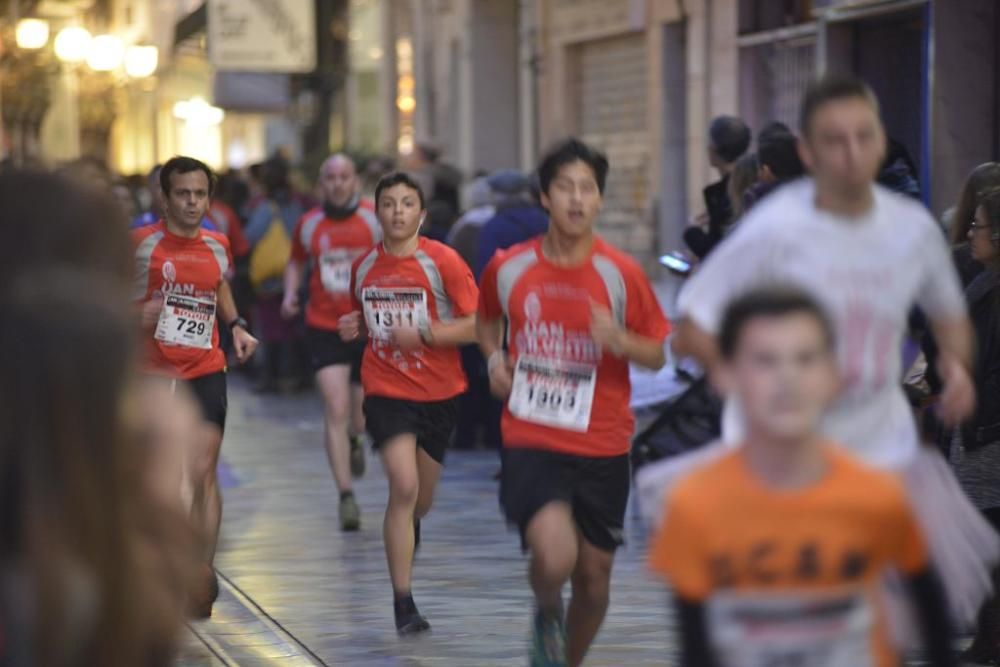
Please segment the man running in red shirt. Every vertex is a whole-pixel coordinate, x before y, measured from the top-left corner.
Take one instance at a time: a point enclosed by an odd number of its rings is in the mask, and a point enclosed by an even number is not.
[[[385,547],[394,596],[395,628],[402,635],[425,632],[431,627],[418,611],[411,593],[412,560],[420,535],[420,520],[429,511],[457,414],[457,398],[467,387],[457,346],[475,341],[475,313],[479,295],[470,269],[456,252],[444,244],[418,236],[427,212],[419,185],[408,175],[398,172],[382,177],[376,189],[377,209],[385,240],[354,263],[352,281],[355,311],[341,319],[340,331],[345,339],[370,338],[362,364],[366,424],[389,481],[389,498],[383,525]]]
[[[634,424],[630,407],[629,361],[656,370],[665,363],[663,343],[670,329],[644,273],[634,260],[593,234],[600,208],[609,164],[603,154],[573,138],[555,147],[539,166],[542,203],[551,216],[548,233],[497,254],[482,273],[477,336],[489,367],[492,391],[507,401],[502,420],[503,449],[500,497],[506,518],[520,529],[523,547],[531,553],[529,578],[536,602],[531,665],[544,666],[580,665],[603,620],[609,600],[609,581],[615,550],[623,541],[623,525],[630,485],[629,447]],[[568,579],[572,584],[572,596],[564,622],[561,589]],[[507,350],[502,342],[505,321]]]
[[[215,177],[204,163],[189,157],[174,157],[164,165],[159,175],[164,199],[164,218],[155,224],[132,230],[136,270],[134,299],[141,304],[142,323],[146,337],[144,371],[187,384],[199,403],[212,436],[192,444],[187,456],[185,499],[190,505],[193,522],[204,538],[204,594],[192,602],[192,613],[199,617],[209,617],[219,586],[212,568],[221,519],[221,499],[216,472],[227,412],[226,359],[220,345],[217,324],[231,329],[236,357],[242,363],[253,354],[258,342],[247,330],[246,322],[238,315],[226,277],[232,262],[228,239],[223,234],[200,227],[209,206]]]
[[[292,255],[286,271],[282,315],[290,319],[300,313],[299,291],[307,263],[311,271],[309,282],[309,297],[306,309],[307,339],[314,373],[324,401],[326,449],[340,495],[339,513],[342,530],[352,531],[360,528],[360,512],[353,493],[352,477],[364,474],[365,454],[360,438],[365,429],[362,409],[361,360],[365,345],[363,341],[344,341],[337,331],[340,318],[353,310],[350,288],[351,268],[354,261],[380,241],[382,235],[372,202],[361,198],[355,165],[350,158],[341,153],[327,159],[321,168],[320,181],[325,200],[323,205],[307,212],[298,223],[292,239]]]

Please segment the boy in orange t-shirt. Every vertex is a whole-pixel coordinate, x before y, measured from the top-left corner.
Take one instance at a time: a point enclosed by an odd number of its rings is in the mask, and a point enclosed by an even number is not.
[[[882,577],[890,567],[903,575],[912,593],[931,666],[951,665],[948,619],[942,592],[930,568],[927,549],[899,481],[890,474],[865,467],[817,433],[817,423],[838,386],[831,324],[816,303],[800,292],[775,288],[750,293],[731,304],[721,326],[720,346],[725,362],[716,380],[741,402],[748,420],[745,446],[727,451],[681,480],[668,498],[664,521],[651,546],[650,566],[668,580],[675,592],[682,643],[681,665],[692,667],[769,667],[780,664],[801,667],[891,667],[901,662],[888,638],[886,613],[877,596]]]

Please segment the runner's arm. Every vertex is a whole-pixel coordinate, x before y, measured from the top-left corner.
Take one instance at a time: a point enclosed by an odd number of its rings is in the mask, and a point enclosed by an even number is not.
[[[448,322],[440,321],[430,323],[428,339],[424,341],[428,346],[437,347],[457,346],[477,342],[476,314],[471,314]]]
[[[234,298],[230,287],[228,281],[222,280],[219,285],[217,292],[217,299],[218,311],[222,324],[227,327],[239,317]]]
[[[920,572],[907,578],[907,583],[916,609],[924,644],[924,648],[928,663],[933,667],[952,667],[956,664],[951,649],[951,624],[944,592],[934,571],[930,568],[926,568]]]
[[[492,355],[498,351],[502,351],[502,343],[501,339],[503,319],[499,318],[488,320],[481,315],[476,318],[475,325],[476,339],[482,352],[484,358],[489,359]]]
[[[621,351],[621,355],[630,361],[652,370],[660,370],[666,362],[664,347],[662,342],[622,329],[619,345]]]
[[[676,616],[680,631],[681,654],[680,667],[717,667],[711,651],[705,626],[705,615],[703,603],[689,601],[677,596],[675,603]]]
[[[287,264],[284,275],[284,293],[286,301],[290,294],[296,294],[300,288],[302,280],[303,270],[303,263],[292,258]]]
[[[937,367],[943,386],[939,409],[940,416],[946,424],[955,425],[971,415],[975,407],[975,389],[970,372],[972,356],[973,338],[971,323],[967,317],[933,318],[931,323],[935,341],[939,348]]]

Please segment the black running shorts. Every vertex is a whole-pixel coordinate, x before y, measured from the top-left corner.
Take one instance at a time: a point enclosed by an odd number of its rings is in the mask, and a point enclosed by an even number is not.
[[[528,525],[536,513],[546,505],[555,501],[566,502],[571,508],[574,520],[583,536],[588,542],[605,551],[613,552],[624,542],[623,531],[631,480],[630,460],[628,454],[612,457],[586,457],[536,449],[505,447],[501,454],[502,464],[500,491],[500,504],[508,521],[520,530],[523,550],[528,548],[525,538]]]
[[[226,371],[219,372],[183,381],[191,389],[200,407],[203,419],[217,425],[224,432],[228,408]]]
[[[355,384],[361,384],[361,363],[365,347],[365,340],[347,342],[342,340],[338,332],[314,327],[307,327],[306,336],[312,369],[314,373],[330,366],[343,365],[350,365],[350,381]]]
[[[366,396],[363,405],[366,423],[366,428],[372,439],[372,446],[376,451],[385,443],[395,437],[405,434],[415,434],[417,441],[417,446],[425,451],[433,460],[443,464],[446,449],[456,424],[458,399],[454,398],[441,401],[425,402],[412,401],[376,396]]]

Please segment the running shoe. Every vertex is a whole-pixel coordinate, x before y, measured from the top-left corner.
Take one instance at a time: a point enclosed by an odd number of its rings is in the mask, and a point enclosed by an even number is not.
[[[556,617],[537,609],[533,626],[532,649],[530,667],[566,667],[568,663],[566,659],[566,636],[564,623],[561,611]]]
[[[342,531],[350,532],[359,530],[361,521],[360,510],[353,495],[346,496],[341,499],[339,507],[339,514]]]
[[[413,600],[412,595],[407,595],[396,598],[394,602],[394,611],[395,623],[398,634],[402,636],[418,634],[430,630],[430,624],[425,618],[421,616]]]
[[[366,466],[366,457],[365,453],[364,440],[362,436],[358,435],[351,438],[350,464],[352,477],[359,478],[365,474]]]

